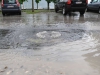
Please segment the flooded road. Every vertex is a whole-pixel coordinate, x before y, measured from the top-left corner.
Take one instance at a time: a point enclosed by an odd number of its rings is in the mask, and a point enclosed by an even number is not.
[[[100,75],[100,63],[99,65],[100,59],[100,14],[96,13],[94,13],[86,12],[84,16],[80,16],[78,12],[72,13],[70,17],[69,15],[64,16],[60,13],[50,12],[44,12],[46,13],[40,12],[42,13],[32,14],[28,14],[24,13],[20,16],[16,15],[2,17],[0,14],[0,75]]]

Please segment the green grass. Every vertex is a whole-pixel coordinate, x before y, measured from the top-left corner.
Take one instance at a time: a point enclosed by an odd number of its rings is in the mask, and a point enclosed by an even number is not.
[[[34,14],[42,12],[53,12],[55,10],[51,10],[43,9],[40,10],[39,8],[38,10],[34,10],[34,12],[31,11],[33,10],[22,10],[22,11],[27,13],[28,14]]]

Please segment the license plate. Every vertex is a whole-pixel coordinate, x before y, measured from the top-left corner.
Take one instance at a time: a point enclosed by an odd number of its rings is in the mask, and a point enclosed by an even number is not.
[[[15,6],[6,6],[9,8],[13,8]]]
[[[82,4],[82,2],[76,2],[76,4]]]

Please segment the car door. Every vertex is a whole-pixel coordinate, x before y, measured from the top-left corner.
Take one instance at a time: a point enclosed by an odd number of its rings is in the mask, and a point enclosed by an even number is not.
[[[63,9],[65,2],[65,0],[60,0],[60,8]]]
[[[94,6],[96,9],[97,11],[100,7],[100,0],[98,0],[98,1]]]
[[[58,3],[59,9],[62,9],[62,4],[63,0],[58,0],[59,2]]]
[[[93,0],[87,5],[87,7],[89,10],[93,10]]]
[[[56,5],[59,10],[60,8],[60,0],[56,0]]]
[[[99,0],[93,0],[92,5],[92,9],[94,10],[98,10],[99,6]]]

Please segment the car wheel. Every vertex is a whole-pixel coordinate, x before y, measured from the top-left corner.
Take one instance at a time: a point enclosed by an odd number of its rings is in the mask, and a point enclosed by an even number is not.
[[[21,12],[19,12],[19,15],[21,15]]]
[[[86,12],[89,12],[89,9],[87,7]]]
[[[100,9],[99,7],[98,13],[100,14]]]
[[[63,15],[66,15],[67,13],[66,8],[64,6],[62,10]]]
[[[59,11],[57,6],[55,6],[55,12],[57,13]]]
[[[5,13],[2,13],[3,16],[5,16]]]
[[[80,15],[84,15],[85,11],[84,9],[84,11],[80,11]]]

